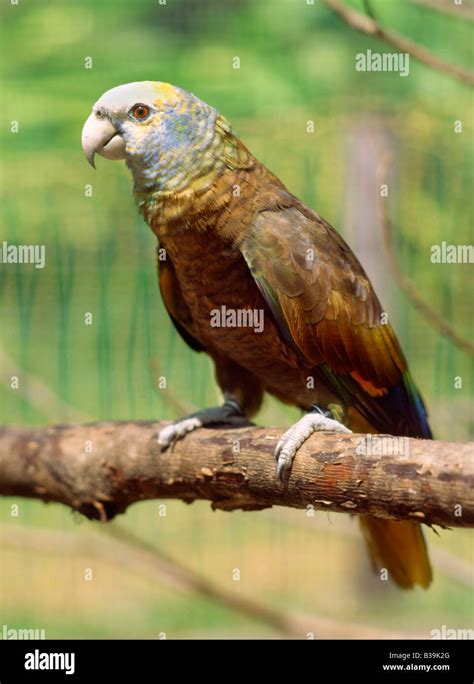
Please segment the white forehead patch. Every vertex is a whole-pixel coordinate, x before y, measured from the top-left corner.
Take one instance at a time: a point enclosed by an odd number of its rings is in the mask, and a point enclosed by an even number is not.
[[[160,83],[149,81],[144,81],[140,82],[135,82],[121,85],[111,89],[104,93],[95,104],[94,107],[104,107],[110,110],[116,110],[125,109],[136,103],[153,104],[157,99]]]

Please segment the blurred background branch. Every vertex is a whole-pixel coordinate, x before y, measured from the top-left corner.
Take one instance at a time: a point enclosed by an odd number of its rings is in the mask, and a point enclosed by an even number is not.
[[[449,339],[452,343],[474,358],[474,343],[457,332],[448,320],[440,315],[439,311],[433,306],[421,295],[420,290],[404,273],[400,267],[396,254],[396,248],[394,240],[392,223],[389,212],[388,199],[378,193],[383,236],[387,247],[388,258],[391,270],[399,286],[411,302],[437,332]],[[377,173],[378,179],[377,185],[379,189],[385,184],[388,188],[388,175],[392,157],[390,152],[380,139],[374,136],[374,140],[378,153],[379,161]]]
[[[365,625],[344,623],[311,615],[289,613],[270,607],[264,603],[240,595],[235,591],[228,591],[215,585],[199,574],[172,558],[155,545],[140,539],[123,527],[113,524],[106,527],[108,539],[102,534],[89,534],[86,538],[70,533],[11,524],[0,527],[0,544],[2,548],[33,551],[42,555],[70,555],[84,556],[91,560],[95,557],[101,558],[111,565],[125,567],[129,573],[149,576],[154,583],[161,584],[164,580],[171,588],[192,592],[263,624],[282,637],[300,639],[314,638],[319,639],[412,639],[423,638],[421,634],[382,630]]]
[[[18,392],[22,397],[26,401],[41,414],[46,417],[55,416],[68,416],[70,420],[75,420],[79,422],[84,422],[89,419],[86,414],[61,399],[42,378],[19,367],[12,357],[8,353],[0,344],[0,382],[6,386],[10,386],[14,377],[18,379]]]
[[[470,4],[470,0],[465,0],[460,3],[456,3],[451,0],[411,0],[412,3],[425,9],[440,13],[458,19],[470,21],[474,21],[474,5]]]
[[[347,24],[356,30],[379,38],[398,50],[409,54],[420,62],[433,69],[437,70],[472,86],[474,85],[474,73],[457,65],[445,61],[424,47],[396,33],[383,28],[376,19],[371,4],[368,0],[363,0],[369,16],[364,15],[354,10],[338,0],[324,0],[327,7],[333,11]]]

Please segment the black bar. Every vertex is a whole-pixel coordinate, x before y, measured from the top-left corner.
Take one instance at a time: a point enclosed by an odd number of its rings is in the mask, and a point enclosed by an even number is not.
[[[266,641],[210,641],[156,640],[144,641],[132,640],[112,641],[60,640],[18,641],[0,641],[0,684],[15,684],[35,682],[162,682],[170,679],[215,680],[224,682],[237,676],[245,684],[247,680],[255,681],[257,669],[265,681],[275,681],[274,670],[279,681],[286,679],[293,684],[305,679],[312,683],[337,684],[347,682],[453,682],[460,684],[473,682],[472,642],[466,641],[399,640],[387,641],[324,641],[320,640]],[[63,669],[27,669],[24,665],[58,667]]]

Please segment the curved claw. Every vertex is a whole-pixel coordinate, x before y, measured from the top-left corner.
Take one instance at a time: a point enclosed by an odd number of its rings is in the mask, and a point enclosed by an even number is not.
[[[276,470],[277,478],[280,482],[284,483],[288,482],[290,476],[293,457],[286,454],[282,459],[280,456],[277,460],[277,468]]]

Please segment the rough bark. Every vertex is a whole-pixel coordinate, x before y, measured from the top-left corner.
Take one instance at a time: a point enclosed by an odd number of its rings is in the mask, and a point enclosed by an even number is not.
[[[284,485],[276,480],[273,452],[282,429],[260,427],[200,429],[176,444],[172,450],[160,453],[156,441],[157,433],[164,423],[140,422],[113,422],[38,428],[0,428],[0,495],[30,497],[66,504],[88,517],[106,521],[125,511],[130,504],[141,500],[161,498],[181,499],[189,503],[197,499],[210,499],[214,508],[256,510],[278,505],[299,508],[313,507],[327,511],[353,513],[447,526],[474,527],[474,444],[442,442],[384,436],[348,435],[318,432],[303,445],[297,455],[289,482]]]

